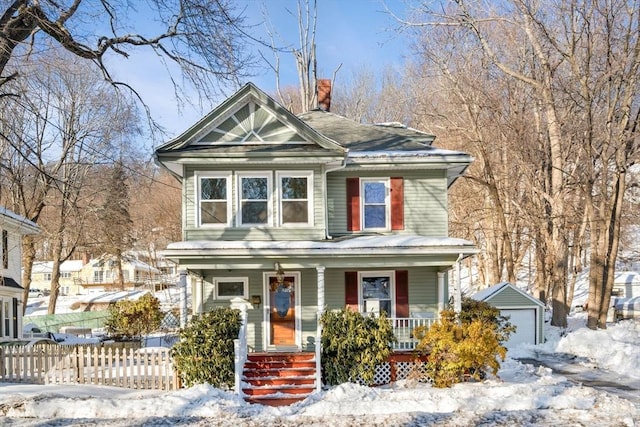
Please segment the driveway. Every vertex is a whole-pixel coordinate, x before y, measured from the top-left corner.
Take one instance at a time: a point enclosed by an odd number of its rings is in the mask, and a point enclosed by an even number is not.
[[[640,379],[631,377],[626,377],[618,373],[599,368],[593,364],[593,362],[586,358],[564,353],[547,353],[536,351],[534,358],[517,358],[518,361],[535,366],[541,366],[550,368],[554,374],[558,374],[564,376],[570,381],[581,384],[586,387],[590,387],[608,392],[630,401],[640,410]]]

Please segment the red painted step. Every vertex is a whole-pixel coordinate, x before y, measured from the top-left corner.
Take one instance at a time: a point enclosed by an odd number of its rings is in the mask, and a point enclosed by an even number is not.
[[[273,406],[279,406],[288,405],[303,400],[316,391],[316,382],[315,357],[314,353],[250,353],[245,364],[242,381],[242,390],[247,402]]]

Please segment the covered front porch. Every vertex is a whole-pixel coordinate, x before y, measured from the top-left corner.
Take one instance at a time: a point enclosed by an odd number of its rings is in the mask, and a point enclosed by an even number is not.
[[[243,330],[239,338],[238,375],[241,371],[247,354],[264,352],[277,353],[312,352],[317,366],[316,388],[320,390],[320,339],[322,327],[318,320],[326,310],[338,310],[347,307],[364,314],[376,315],[384,309],[392,325],[397,342],[392,345],[396,351],[411,351],[417,344],[412,331],[419,326],[430,327],[449,300],[448,272],[463,257],[476,252],[471,243],[460,239],[394,235],[390,236],[361,236],[337,240],[280,242],[268,241],[215,241],[179,242],[170,245],[164,256],[178,261],[180,268],[187,270],[191,280],[193,314],[209,311],[217,307],[233,305],[243,311]]]

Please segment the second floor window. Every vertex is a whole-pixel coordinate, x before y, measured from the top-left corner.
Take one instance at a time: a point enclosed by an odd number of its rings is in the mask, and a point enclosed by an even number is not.
[[[200,225],[227,225],[229,222],[229,203],[228,199],[229,191],[229,180],[228,176],[201,176],[198,181],[199,187],[199,196],[200,206],[199,217]]]
[[[389,183],[389,179],[361,179],[362,188],[361,192],[362,196],[362,221],[364,229],[389,229],[389,194],[388,190]]]
[[[7,230],[2,230],[2,267],[4,269],[8,269],[9,267],[8,241],[8,234]]]
[[[254,175],[239,175],[239,193],[240,225],[270,225],[270,206],[271,184],[269,174],[258,174]]]
[[[280,222],[281,225],[306,225],[311,223],[312,205],[311,201],[312,187],[312,174],[303,172],[297,173],[286,173],[278,173]]]

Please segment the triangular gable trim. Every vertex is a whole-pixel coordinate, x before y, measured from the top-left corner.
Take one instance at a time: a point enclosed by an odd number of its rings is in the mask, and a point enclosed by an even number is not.
[[[512,284],[508,282],[502,282],[493,286],[482,290],[473,295],[472,298],[479,301],[487,301],[503,290],[504,288],[508,287],[530,300],[531,302],[536,304],[544,308],[544,303],[533,297],[528,294]]]
[[[344,153],[346,149],[336,142],[316,131],[279,104],[271,97],[251,83],[248,83],[237,92],[226,100],[182,134],[159,147],[158,151],[168,151],[179,150],[191,145],[239,145],[254,132],[263,141],[260,143],[278,144],[283,140],[266,141],[260,133],[265,131],[265,126],[276,121],[285,128],[269,134],[276,135],[280,132],[287,133],[286,128],[291,130],[289,137],[293,139],[286,143],[317,144],[323,148]],[[257,108],[263,109],[269,116],[256,129],[253,114]],[[245,121],[240,120],[233,115],[248,107],[249,111]],[[208,137],[216,141],[207,141]],[[299,136],[298,141],[293,135]],[[227,128],[220,128],[223,124]]]

